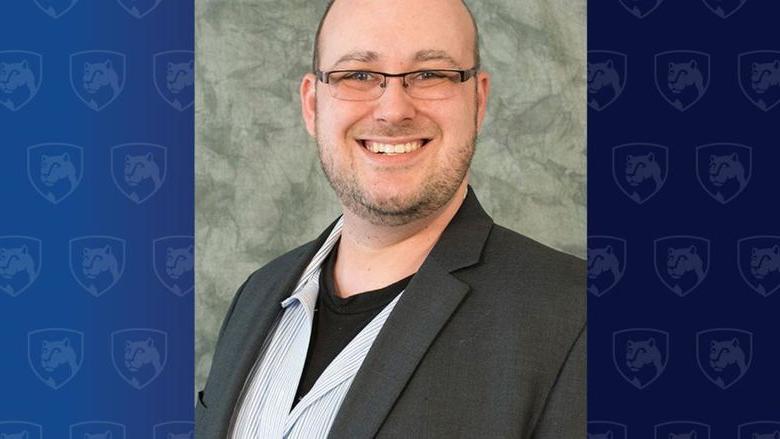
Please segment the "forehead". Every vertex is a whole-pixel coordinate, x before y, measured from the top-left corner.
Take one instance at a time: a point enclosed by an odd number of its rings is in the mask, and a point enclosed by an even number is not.
[[[367,0],[339,0],[334,3],[323,24],[320,36],[320,63],[322,68],[329,68],[347,55],[357,53],[372,53],[371,57],[364,57],[360,61],[395,67],[401,67],[426,58],[439,58],[435,54],[448,56],[463,68],[470,67],[473,61],[474,28],[468,12],[460,0],[399,0],[389,1]]]

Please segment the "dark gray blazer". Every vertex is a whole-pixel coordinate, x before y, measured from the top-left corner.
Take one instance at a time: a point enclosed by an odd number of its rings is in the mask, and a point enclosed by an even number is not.
[[[349,389],[328,437],[333,438],[494,438],[577,439],[586,437],[586,385],[585,332],[586,298],[584,261],[551,249],[492,222],[469,187],[467,198],[409,285],[375,341]],[[280,257],[253,273],[238,291],[223,322],[205,391],[200,392],[196,412],[196,438],[224,438],[239,394],[271,325],[281,308],[280,302],[290,294],[302,271],[329,234],[332,224],[319,238]]]

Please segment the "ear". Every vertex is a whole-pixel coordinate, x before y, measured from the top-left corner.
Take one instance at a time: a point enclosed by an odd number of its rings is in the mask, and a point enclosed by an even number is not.
[[[475,78],[477,82],[477,132],[480,131],[486,114],[488,98],[490,93],[491,80],[490,73],[483,71],[479,71]]]
[[[308,73],[302,78],[299,90],[302,114],[306,127],[307,131],[311,137],[316,138],[316,92],[316,88],[318,80],[314,73]]]

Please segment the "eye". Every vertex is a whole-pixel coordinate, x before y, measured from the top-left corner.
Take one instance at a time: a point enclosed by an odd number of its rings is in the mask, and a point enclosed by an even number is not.
[[[447,77],[441,72],[437,71],[421,71],[423,72],[419,72],[414,79],[421,80],[439,79]]]
[[[357,81],[361,82],[365,81],[369,81],[375,78],[373,76],[371,73],[363,71],[357,71],[353,72],[349,72],[344,75],[341,79]]]

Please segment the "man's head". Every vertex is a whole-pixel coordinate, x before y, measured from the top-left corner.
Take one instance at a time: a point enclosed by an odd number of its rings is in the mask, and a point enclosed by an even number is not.
[[[375,224],[400,225],[432,214],[450,201],[458,189],[465,184],[477,134],[484,118],[490,78],[484,71],[463,82],[454,83],[446,98],[424,99],[410,97],[399,78],[389,78],[381,96],[371,100],[349,101],[334,97],[332,85],[317,80],[312,73],[304,77],[300,89],[304,117],[308,132],[317,139],[323,170],[345,208],[356,215]],[[327,72],[335,70],[363,70],[395,74],[419,70],[444,69],[467,70],[477,65],[479,55],[477,29],[470,12],[461,0],[398,0],[391,2],[372,0],[338,0],[330,4],[320,26],[314,55],[315,70]],[[393,155],[371,151],[402,143],[413,151]]]

